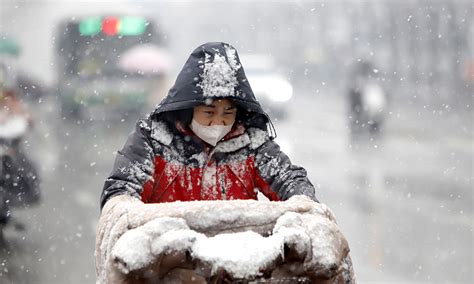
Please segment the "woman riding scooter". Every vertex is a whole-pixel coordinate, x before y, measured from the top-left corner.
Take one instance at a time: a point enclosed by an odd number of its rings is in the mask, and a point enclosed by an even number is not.
[[[102,220],[106,220],[116,206],[132,202],[151,203],[163,203],[189,201],[230,200],[257,200],[260,194],[273,201],[285,201],[296,195],[303,195],[314,203],[318,202],[315,189],[307,176],[305,169],[292,163],[274,140],[275,134],[270,119],[254,96],[235,48],[226,43],[205,43],[194,50],[179,74],[174,86],[147,119],[138,121],[136,128],[121,151],[119,151],[111,175],[106,179],[101,198]],[[345,283],[354,283],[350,257],[345,260],[346,269],[344,275]]]

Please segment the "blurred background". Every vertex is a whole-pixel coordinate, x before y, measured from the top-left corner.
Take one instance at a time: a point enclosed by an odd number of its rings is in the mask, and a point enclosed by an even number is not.
[[[99,215],[99,198],[104,180],[112,167],[115,152],[120,149],[138,117],[146,115],[166,93],[192,50],[203,42],[222,41],[230,43],[238,50],[251,85],[258,98],[273,118],[278,135],[277,140],[295,163],[304,166],[318,190],[317,197],[332,209],[349,242],[359,283],[473,283],[473,140],[474,28],[473,5],[471,1],[226,1],[148,1],[0,0],[0,59],[2,74],[2,105],[14,102],[30,121],[17,136],[17,146],[39,173],[41,201],[18,207],[9,207],[9,222],[2,228],[4,235],[0,257],[0,283],[95,283],[94,254],[95,228]],[[1,118],[0,134],[12,137],[11,125]],[[8,153],[2,150],[2,162]]]

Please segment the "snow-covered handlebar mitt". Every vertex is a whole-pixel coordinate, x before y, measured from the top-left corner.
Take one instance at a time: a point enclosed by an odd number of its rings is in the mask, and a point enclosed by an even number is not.
[[[161,283],[166,283],[174,272],[179,271],[174,281],[183,280],[188,273],[189,279],[202,279],[202,283],[219,274],[225,274],[230,279],[236,280],[241,279],[251,280],[260,277],[283,277],[294,276],[312,279],[336,279],[342,275],[349,251],[348,243],[339,229],[330,210],[323,204],[316,203],[302,196],[296,196],[284,202],[266,202],[250,200],[180,202],[153,204],[144,204],[140,202],[121,202],[114,204],[113,210],[103,213],[99,222],[96,250],[97,283],[144,283],[136,279],[155,279]]]

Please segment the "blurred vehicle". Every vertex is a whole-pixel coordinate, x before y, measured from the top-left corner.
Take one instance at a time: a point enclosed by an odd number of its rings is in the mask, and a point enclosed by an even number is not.
[[[241,54],[240,58],[251,87],[256,97],[261,103],[264,110],[273,117],[282,118],[286,115],[286,109],[288,101],[293,97],[293,88],[290,82],[276,71],[276,66],[273,58],[265,54]]]
[[[8,72],[2,75],[10,77],[6,81],[11,85],[10,89],[14,90],[17,94],[19,99],[33,101],[45,95],[50,91],[44,83],[33,76],[27,70],[21,69],[18,65],[18,58],[21,52],[21,48],[17,41],[12,38],[2,35],[0,35],[0,62],[6,67],[8,67]]]
[[[379,80],[378,71],[369,61],[358,61],[353,67],[351,74],[349,90],[348,89],[349,113],[349,119],[350,129],[352,134],[360,134],[367,132],[372,135],[379,133],[384,122],[387,110],[387,94]]]
[[[39,186],[39,181],[36,169],[31,162],[21,146],[21,141],[27,135],[32,122],[30,114],[28,110],[18,96],[19,92],[19,87],[18,79],[16,75],[14,63],[19,54],[19,47],[13,48],[16,42],[1,36],[0,41],[0,242],[4,242],[3,235],[3,230],[5,226],[12,223],[11,213],[11,208],[16,207],[26,207],[38,203],[40,195]],[[24,227],[18,221],[12,222],[18,228]],[[11,42],[5,44],[7,40]]]
[[[161,37],[153,22],[146,18],[133,16],[96,16],[90,17],[68,19],[59,25],[57,40],[57,69],[58,89],[64,116],[82,116],[86,110],[90,115],[94,115],[94,110],[100,112],[118,110],[123,114],[130,113],[142,113],[156,104],[164,94],[163,77],[168,73],[170,66],[168,53],[162,46]]]

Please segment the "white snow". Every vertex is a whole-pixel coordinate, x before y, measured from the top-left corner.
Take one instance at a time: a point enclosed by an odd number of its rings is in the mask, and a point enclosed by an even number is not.
[[[237,71],[240,67],[235,58],[235,52],[228,48],[226,52],[228,56],[230,55],[229,59],[230,63],[227,62],[225,56],[215,52],[212,62],[211,59],[211,55],[206,54],[202,67],[204,72],[201,75],[202,81],[196,85],[203,90],[203,97],[224,97],[235,96],[237,95],[235,89],[238,84],[237,75]]]
[[[256,149],[265,143],[269,138],[267,132],[257,128],[248,128],[248,134],[246,133],[237,137],[218,143],[215,149],[215,152],[222,152],[226,153],[235,151],[249,145],[251,149]]]
[[[215,196],[217,196],[217,168],[215,163],[211,164],[213,165],[206,166],[203,170],[202,179],[202,186],[201,193],[202,197]]]
[[[114,247],[112,254],[115,256],[119,256],[122,261],[118,261],[118,268],[125,273],[144,267],[152,262],[154,258],[153,254],[151,253],[150,244],[151,239],[149,235],[145,234],[139,230],[131,230],[127,232],[119,239]]]
[[[246,146],[250,144],[250,139],[248,135],[249,134],[244,133],[244,134],[234,138],[225,141],[219,142],[216,146],[214,150],[216,152],[221,152],[226,153],[233,152]]]
[[[165,123],[161,121],[154,121],[152,122],[151,133],[151,137],[159,142],[163,143],[165,145],[169,145],[171,142],[173,138],[172,134]]]
[[[154,170],[154,163],[150,160],[144,160],[140,162],[135,161],[130,163],[127,167],[121,168],[121,172],[128,176],[128,180],[134,181],[137,184],[142,184],[152,178],[152,174]]]
[[[114,257],[118,261],[119,269],[125,273],[142,268],[152,263],[156,255],[173,252],[188,251],[192,252],[192,257],[208,263],[212,266],[212,274],[220,269],[224,269],[236,277],[241,278],[258,275],[260,271],[283,254],[284,236],[279,234],[268,237],[264,237],[257,233],[250,231],[228,234],[221,234],[210,238],[201,233],[188,229],[183,220],[176,218],[159,218],[137,229],[126,232],[115,245],[112,253]],[[167,223],[167,228],[162,227]]]
[[[202,167],[206,164],[207,160],[207,157],[205,153],[203,152],[202,152],[192,155],[190,159],[192,160],[193,159],[197,161],[199,166]]]
[[[284,235],[275,235],[268,237],[263,237],[255,232],[249,231],[230,234],[221,234],[210,238],[201,233],[188,229],[183,220],[176,218],[160,218],[146,224],[140,228],[126,232],[117,242],[112,253],[118,264],[118,268],[125,273],[145,267],[153,262],[155,256],[166,253],[185,251],[192,251],[192,257],[209,263],[212,268],[212,274],[223,268],[237,278],[259,275],[259,271],[267,266],[283,254]],[[168,225],[163,228],[164,223]]]
[[[250,145],[252,149],[256,149],[265,143],[269,138],[268,134],[267,132],[257,128],[250,128],[249,130],[249,134],[251,143]]]
[[[237,70],[241,68],[241,65],[237,62],[239,62],[237,59],[237,54],[236,50],[231,47],[226,45],[225,48],[226,53],[229,63],[231,66],[233,70]]]
[[[184,219],[163,217],[152,221],[134,230],[127,231],[117,242],[113,249],[112,254],[117,261],[119,269],[126,273],[142,268],[153,262],[154,258],[154,254],[152,254],[152,249],[151,242],[156,238],[166,232],[170,232],[174,230],[184,229],[188,228],[184,220]]]
[[[227,271],[237,278],[243,278],[256,275],[270,263],[283,254],[283,238],[278,235],[271,236],[266,238],[252,231],[247,231],[231,234],[222,234],[209,238],[206,237],[198,238],[192,249],[194,257],[211,263],[212,267],[212,272],[216,272],[220,269]]]
[[[151,129],[145,120],[140,120],[139,123],[140,128],[150,131],[151,131]]]

